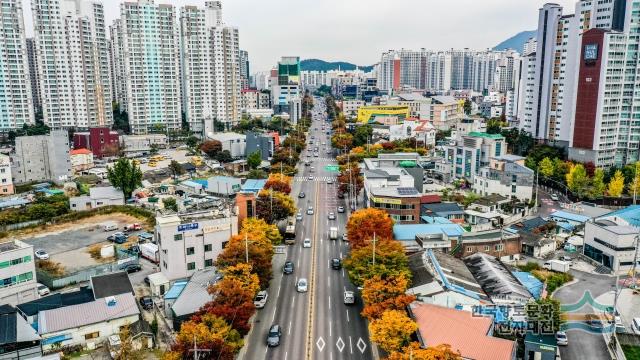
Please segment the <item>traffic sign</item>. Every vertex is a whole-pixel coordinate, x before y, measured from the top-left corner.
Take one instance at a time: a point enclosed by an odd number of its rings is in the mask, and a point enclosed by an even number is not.
[[[339,172],[339,165],[328,165],[324,167],[326,171],[335,172]]]

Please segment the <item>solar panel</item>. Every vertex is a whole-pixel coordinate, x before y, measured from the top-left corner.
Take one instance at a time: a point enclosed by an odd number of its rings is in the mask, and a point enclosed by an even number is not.
[[[417,195],[420,193],[414,188],[404,187],[401,187],[397,188],[397,190],[400,195]]]

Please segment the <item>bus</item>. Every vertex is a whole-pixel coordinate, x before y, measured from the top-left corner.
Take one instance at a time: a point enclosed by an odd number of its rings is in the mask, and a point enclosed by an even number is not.
[[[292,216],[287,219],[287,222],[284,234],[284,241],[286,245],[291,245],[295,244],[296,234],[295,229],[296,231],[296,220],[294,216]]]

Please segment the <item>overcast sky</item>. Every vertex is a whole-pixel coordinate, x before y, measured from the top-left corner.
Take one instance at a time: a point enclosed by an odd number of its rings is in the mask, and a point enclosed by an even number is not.
[[[362,65],[368,65],[378,62],[382,51],[402,48],[413,49],[426,48],[435,50],[466,47],[479,50],[491,47],[521,31],[537,29],[538,9],[547,1],[541,0],[223,0],[223,17],[226,23],[239,28],[241,48],[249,52],[252,72],[267,70],[276,64],[280,56],[289,55],[327,60],[340,60]],[[106,21],[108,25],[119,15],[119,0],[102,0],[105,5]],[[23,0],[26,26],[28,35],[33,33],[31,17],[31,0]],[[156,3],[172,3],[179,7],[183,5],[204,5],[205,0],[156,0]],[[565,8],[565,13],[573,13],[576,0],[554,0]]]

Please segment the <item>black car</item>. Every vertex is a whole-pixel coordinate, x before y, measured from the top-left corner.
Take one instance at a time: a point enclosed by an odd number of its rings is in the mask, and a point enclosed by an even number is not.
[[[305,196],[306,196],[304,192],[300,192],[298,197],[301,198],[305,198]]]
[[[267,345],[270,347],[274,347],[279,346],[280,342],[281,334],[281,330],[279,325],[272,325],[269,330],[267,338]]]
[[[331,265],[332,269],[339,270],[340,270],[342,266],[341,261],[341,260],[337,258],[333,258],[331,261]]]
[[[153,308],[153,301],[151,297],[149,296],[144,296],[139,299],[139,302],[142,308],[146,310],[149,310]]]
[[[344,194],[342,192],[338,192],[338,198],[343,199],[344,198]]]
[[[144,279],[145,284],[148,286],[150,286],[150,280],[148,276],[147,275]]]
[[[138,264],[129,264],[124,266],[120,269],[125,271],[128,273],[132,273],[137,272],[142,270],[142,266]]]
[[[292,274],[294,271],[294,265],[292,261],[286,261],[283,267],[283,273],[286,274]]]

